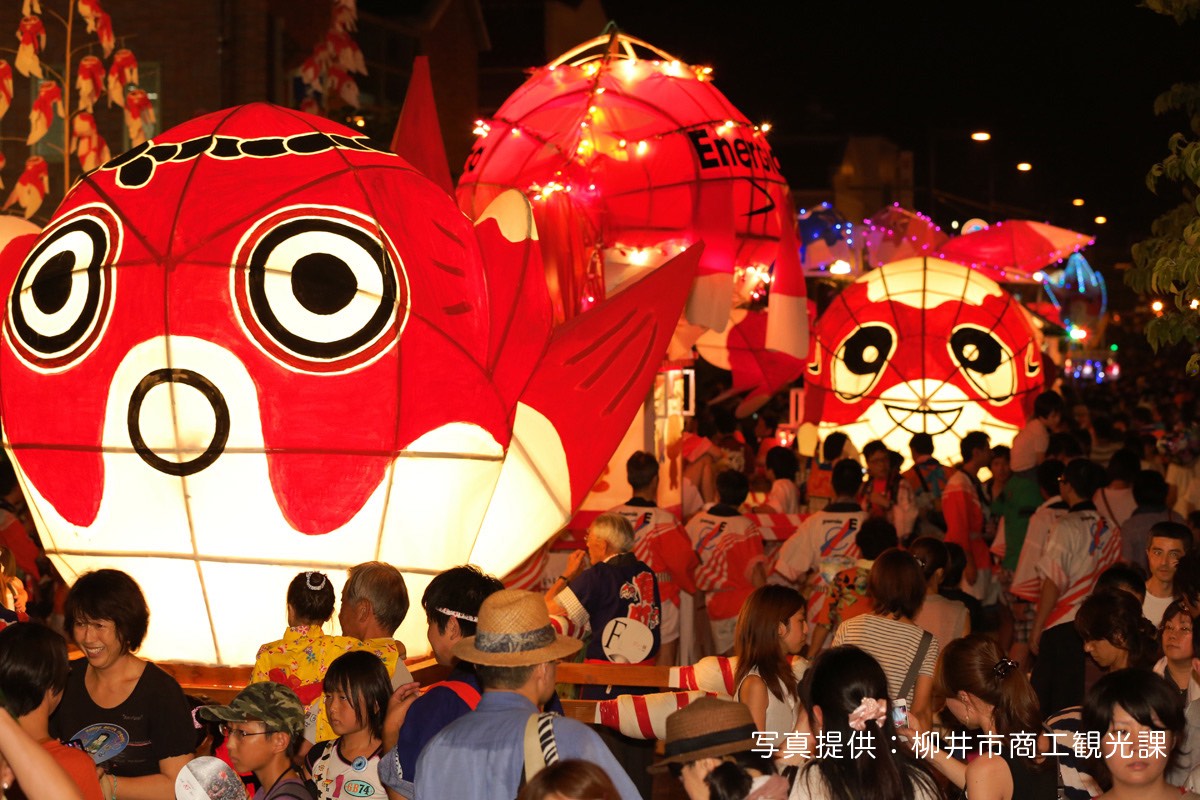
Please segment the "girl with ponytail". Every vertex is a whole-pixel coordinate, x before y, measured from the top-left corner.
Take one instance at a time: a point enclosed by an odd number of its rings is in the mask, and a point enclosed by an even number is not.
[[[892,719],[888,681],[880,664],[866,652],[854,646],[839,646],[822,653],[805,677],[808,718],[813,735],[823,735],[825,742],[842,742],[841,752],[810,760],[797,775],[788,800],[937,800],[941,795],[931,773],[903,747],[895,746],[898,734]],[[864,745],[857,753],[852,745],[856,740]]]
[[[950,642],[943,651],[935,691],[946,698],[946,707],[963,725],[1000,739],[981,740],[998,743],[967,765],[938,750],[929,756],[931,763],[972,800],[1053,800],[1057,797],[1058,778],[1054,760],[1030,755],[1029,741],[1037,742],[1042,729],[1038,700],[1026,676],[1016,663],[1008,659],[992,639],[976,634]],[[1033,745],[1032,752],[1037,753],[1040,747]]]

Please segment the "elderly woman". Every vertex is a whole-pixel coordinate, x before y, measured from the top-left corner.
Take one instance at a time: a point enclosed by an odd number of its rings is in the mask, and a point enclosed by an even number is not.
[[[81,575],[66,597],[64,616],[73,640],[85,657],[74,663],[60,704],[51,721],[51,734],[65,743],[77,740],[105,771],[100,783],[108,800],[172,800],[175,796],[174,785],[177,774],[190,759],[197,742],[189,705],[178,683],[160,668],[134,655],[146,633],[150,615],[139,585],[125,572],[105,568]]]
[[[551,615],[567,616],[581,630],[585,623],[590,624],[593,634],[585,655],[588,661],[597,662],[636,663],[653,664],[660,641],[660,600],[656,577],[651,569],[632,553],[634,538],[630,522],[618,514],[605,513],[598,516],[588,530],[586,541],[587,551],[574,551],[569,558],[565,572],[554,581],[545,598]],[[607,693],[603,687],[585,687],[585,699],[599,699],[616,695],[621,687],[614,687]],[[587,697],[588,689],[600,691],[593,697]],[[591,567],[585,568],[585,560],[590,560]]]

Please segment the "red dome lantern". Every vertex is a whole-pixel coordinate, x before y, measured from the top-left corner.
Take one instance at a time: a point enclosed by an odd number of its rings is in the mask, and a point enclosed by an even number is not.
[[[794,243],[794,220],[779,163],[766,140],[767,127],[751,124],[711,82],[711,69],[692,66],[637,39],[615,33],[586,42],[535,72],[490,119],[477,122],[477,141],[458,186],[459,205],[471,215],[506,188],[515,187],[532,199],[557,318],[567,320],[633,278],[662,264],[685,247],[701,239],[707,244],[687,314],[689,321],[719,330],[728,322],[735,267],[773,269],[771,344],[801,358],[805,351],[804,290]]]
[[[1027,317],[1011,295],[984,274],[961,265],[932,258],[913,258],[894,262],[862,276],[838,295],[816,323],[814,354],[806,375],[805,420],[824,428],[844,430],[859,447],[876,438],[906,456],[910,437],[922,431],[933,435],[936,458],[950,464],[959,461],[959,440],[969,431],[984,430],[995,444],[1008,444],[1026,420],[1034,396],[1043,388],[1044,368],[1036,337]]]

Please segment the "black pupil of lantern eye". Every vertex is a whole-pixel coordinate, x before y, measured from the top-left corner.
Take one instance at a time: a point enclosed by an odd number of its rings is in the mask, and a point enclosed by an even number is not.
[[[1002,347],[991,334],[981,330],[970,328],[962,328],[951,335],[951,348],[959,363],[977,373],[986,374],[993,374],[1003,361],[1004,353]]]
[[[53,314],[64,307],[70,295],[72,271],[76,260],[73,252],[65,251],[52,256],[40,269],[31,287],[33,301],[42,313]]]
[[[317,315],[327,315],[335,313],[346,307],[354,297],[358,286],[353,270],[339,257],[326,253],[310,253],[297,260],[291,271],[291,288],[298,302],[307,310]]]
[[[865,375],[877,373],[884,367],[887,356],[891,351],[893,339],[890,331],[881,326],[870,326],[861,328],[848,339],[844,347],[843,361],[849,370],[856,375]]]

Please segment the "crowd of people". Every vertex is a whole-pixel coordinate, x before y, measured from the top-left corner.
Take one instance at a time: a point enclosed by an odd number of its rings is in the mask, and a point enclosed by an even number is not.
[[[323,800],[346,797],[435,798],[649,798],[654,776],[669,772],[690,800],[841,798],[1200,798],[1200,674],[1192,634],[1200,608],[1200,436],[1193,435],[1196,398],[1132,382],[1071,397],[1048,391],[1035,398],[1032,419],[1007,446],[993,447],[985,431],[964,431],[957,463],[939,463],[929,435],[912,435],[907,460],[878,441],[856,443],[844,432],[829,432],[812,458],[799,457],[761,417],[758,443],[719,413],[711,435],[686,442],[682,509],[659,508],[659,462],[651,453],[636,453],[626,463],[631,499],[590,522],[584,545],[538,593],[509,588],[473,565],[454,566],[433,578],[420,600],[428,642],[407,644],[445,668],[446,679],[420,687],[404,665],[409,649],[393,637],[411,608],[405,580],[395,566],[373,561],[349,569],[339,598],[329,574],[307,570],[295,576],[283,601],[284,636],[261,646],[249,685],[226,705],[190,699],[170,674],[136,655],[150,623],[150,606],[132,577],[111,568],[85,573],[67,590],[57,587],[13,483],[0,507],[0,740],[0,785],[33,799],[152,800],[175,797],[175,779],[198,753],[220,757],[240,774],[257,800]],[[563,660],[643,665],[691,663],[714,658],[728,679],[721,697],[694,698],[666,717],[662,746],[563,716],[556,666]],[[760,514],[789,515],[799,524],[784,541],[765,536],[755,521]],[[658,691],[634,686],[587,685],[578,697],[602,701]],[[68,642],[83,656],[68,661]],[[326,632],[336,614],[340,635]]]

